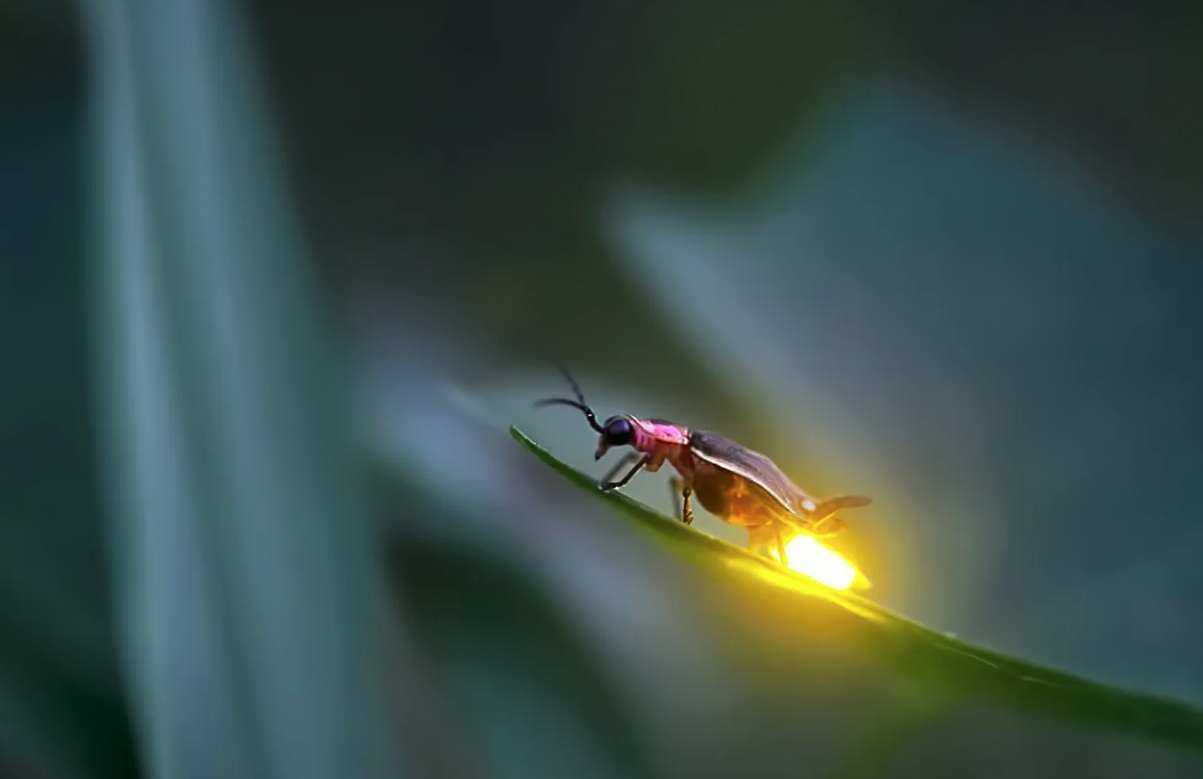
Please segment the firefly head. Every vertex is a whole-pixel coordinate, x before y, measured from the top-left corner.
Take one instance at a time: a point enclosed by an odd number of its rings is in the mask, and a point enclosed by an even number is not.
[[[599,435],[599,443],[595,455],[595,460],[601,458],[610,447],[630,445],[636,440],[635,426],[632,417],[624,415],[616,415],[607,419],[604,424],[599,424],[594,411],[587,403],[577,383],[565,369],[561,368],[561,372],[573,389],[575,399],[561,398],[549,398],[537,401],[535,406],[564,405],[578,409],[584,414],[589,424]]]
[[[599,460],[611,447],[630,445],[634,440],[635,434],[634,426],[629,416],[617,415],[609,418],[601,427],[599,434],[599,443],[595,455],[595,460]]]

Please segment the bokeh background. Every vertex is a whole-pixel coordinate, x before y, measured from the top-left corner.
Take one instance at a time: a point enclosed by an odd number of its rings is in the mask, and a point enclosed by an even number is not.
[[[637,412],[718,431],[772,456],[812,493],[865,492],[876,502],[852,515],[846,550],[871,577],[878,602],[975,643],[1143,691],[1203,704],[1203,531],[1197,521],[1203,470],[1203,376],[1196,351],[1203,320],[1203,7],[1195,3],[902,2],[782,3],[422,0],[401,4],[186,0],[0,1],[0,777],[649,777],[1201,775],[1200,759],[933,695],[854,656],[755,594],[719,588],[546,470],[504,433],[514,423],[567,462],[600,475],[591,430],[570,409],[531,409],[533,399],[566,391],[552,363],[569,364],[600,414]],[[668,512],[667,473],[637,477],[627,492]],[[703,515],[698,527],[740,544],[740,534]]]

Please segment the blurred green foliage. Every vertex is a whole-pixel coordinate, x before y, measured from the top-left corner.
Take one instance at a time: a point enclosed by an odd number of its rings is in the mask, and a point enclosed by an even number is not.
[[[244,30],[233,3],[112,1],[90,7],[95,98],[98,228],[94,293],[103,458],[124,676],[144,766],[149,775],[183,777],[312,777],[388,775],[382,664],[371,661],[380,650],[383,598],[368,507],[358,472],[335,359],[279,172]]]

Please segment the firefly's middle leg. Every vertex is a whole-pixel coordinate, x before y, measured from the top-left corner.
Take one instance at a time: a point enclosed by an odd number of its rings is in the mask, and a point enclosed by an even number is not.
[[[669,479],[670,488],[674,502],[674,509],[678,493],[682,498],[681,511],[676,517],[687,525],[691,525],[693,521],[693,516],[691,506],[692,487],[686,485],[680,477],[674,476]]]

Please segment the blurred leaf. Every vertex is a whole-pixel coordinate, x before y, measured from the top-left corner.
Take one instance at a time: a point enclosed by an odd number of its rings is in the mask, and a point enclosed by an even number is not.
[[[95,274],[104,438],[125,667],[147,771],[161,777],[371,777],[386,774],[380,624],[384,592],[340,387],[301,240],[292,219],[242,23],[230,2],[110,0],[90,4],[100,183],[96,201],[103,240]]]
[[[107,684],[102,686],[78,670],[71,659],[63,656],[63,647],[32,631],[29,625],[10,619],[8,614],[1,612],[0,636],[0,690],[4,691],[0,704],[0,740],[7,757],[15,758],[19,763],[53,775],[101,779],[133,777],[137,774],[126,714],[119,691]]]
[[[1120,685],[1202,703],[1203,570],[1189,553],[1199,532],[1197,483],[1203,467],[1198,441],[1203,365],[1183,358],[1203,325],[1196,293],[1203,283],[1203,235],[1160,213],[1143,211],[1099,185],[1096,172],[1055,144],[904,74],[886,72],[850,97],[818,144],[809,138],[772,184],[736,208],[639,194],[618,203],[612,227],[665,318],[715,368],[710,374],[745,391],[761,418],[760,430],[738,432],[739,440],[768,453],[815,491],[849,488],[873,496],[877,506],[857,515],[857,560],[875,572],[876,596],[897,610],[992,645]]]
[[[394,549],[389,558],[394,564],[396,590],[405,605],[414,649],[420,660],[423,677],[438,697],[420,710],[423,749],[443,754],[435,763],[454,764],[458,775],[515,779],[533,776],[614,777],[653,777],[648,743],[652,735],[640,729],[643,721],[587,639],[575,622],[580,616],[566,613],[519,559],[497,557],[478,541],[474,548],[418,542]]]
[[[514,427],[510,431],[517,441],[572,482],[616,508],[666,548],[740,587],[772,588],[795,601],[797,619],[814,623],[852,652],[874,658],[916,684],[937,694],[1004,704],[1037,716],[1080,724],[1107,731],[1150,739],[1170,746],[1203,752],[1203,710],[1172,700],[1126,691],[994,652],[943,635],[854,594],[826,588],[801,575],[653,511],[620,493],[598,491],[595,479],[561,463]]]
[[[0,31],[0,60],[22,62],[38,79],[10,92],[0,83],[0,208],[5,253],[0,265],[0,351],[5,357],[5,379],[0,384],[0,438],[9,443],[0,457],[0,759],[47,776],[121,779],[137,775],[134,748],[118,674],[96,461],[95,433],[88,394],[89,345],[80,188],[83,170],[80,84],[49,65],[65,45],[53,35],[33,35],[16,48],[4,44],[32,31],[19,27]]]
[[[851,746],[842,751],[828,775],[830,779],[876,779],[887,775],[901,753],[935,724],[952,713],[952,701],[943,695],[932,695],[893,708],[875,717],[867,717],[868,727],[853,740]]]

